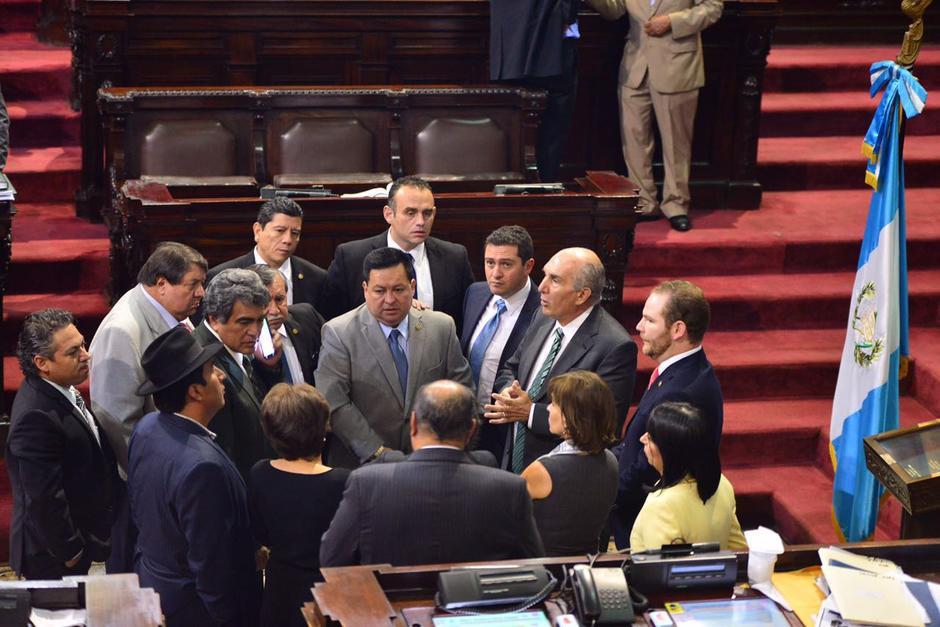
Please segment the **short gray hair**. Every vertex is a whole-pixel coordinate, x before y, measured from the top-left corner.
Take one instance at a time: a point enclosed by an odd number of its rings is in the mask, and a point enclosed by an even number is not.
[[[575,277],[573,286],[575,291],[579,291],[585,288],[591,289],[591,296],[589,300],[590,305],[597,305],[601,300],[604,288],[606,285],[606,276],[603,264],[585,263],[580,269]]]
[[[52,359],[56,348],[53,344],[53,337],[56,332],[74,323],[74,316],[69,312],[61,309],[51,308],[31,313],[25,318],[22,329],[18,337],[16,353],[20,367],[24,375],[39,376],[39,372],[35,365],[33,358],[38,355],[48,359]]]
[[[273,269],[269,266],[265,264],[256,264],[246,268],[249,270],[256,273],[260,278],[264,286],[268,289],[272,285],[279,271]]]
[[[206,291],[204,300],[206,317],[210,316],[223,323],[227,322],[236,301],[240,301],[249,306],[262,307],[267,307],[270,299],[270,295],[257,272],[246,269],[230,268],[223,271],[213,278]]]

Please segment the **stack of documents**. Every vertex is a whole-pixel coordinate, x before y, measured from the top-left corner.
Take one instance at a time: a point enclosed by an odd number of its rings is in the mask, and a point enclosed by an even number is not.
[[[890,561],[857,555],[835,547],[819,548],[823,576],[816,582],[827,596],[815,618],[816,627],[868,625],[911,627],[940,626],[940,611],[937,606],[940,599],[940,586],[905,575],[900,567]]]
[[[1,171],[0,174],[0,201],[13,200],[15,199],[16,192],[9,180]]]

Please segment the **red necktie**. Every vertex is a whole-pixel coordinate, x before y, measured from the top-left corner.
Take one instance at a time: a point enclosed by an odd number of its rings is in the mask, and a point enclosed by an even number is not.
[[[647,390],[649,390],[657,379],[659,375],[659,371],[658,367],[656,368],[655,368],[651,375],[647,388]]]

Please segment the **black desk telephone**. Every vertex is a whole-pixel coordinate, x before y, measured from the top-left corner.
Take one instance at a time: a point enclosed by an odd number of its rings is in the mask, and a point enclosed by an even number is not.
[[[582,564],[574,565],[570,574],[578,616],[584,625],[625,625],[632,624],[634,620],[633,605],[623,569],[614,567],[592,568]]]

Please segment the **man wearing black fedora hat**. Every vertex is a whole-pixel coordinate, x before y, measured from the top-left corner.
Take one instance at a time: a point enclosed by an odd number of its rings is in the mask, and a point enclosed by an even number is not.
[[[178,326],[155,339],[142,356],[142,366],[148,378],[138,389],[138,395],[152,395],[158,411],[146,415],[138,424],[130,440],[128,459],[128,486],[133,520],[139,530],[135,568],[142,585],[158,591],[167,626],[216,625],[257,625],[261,588],[255,564],[245,485],[234,464],[216,442],[208,426],[214,415],[225,405],[224,374],[212,361],[223,347],[220,343],[204,347],[185,329]]]

